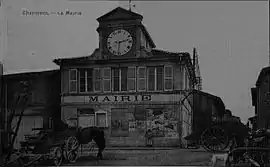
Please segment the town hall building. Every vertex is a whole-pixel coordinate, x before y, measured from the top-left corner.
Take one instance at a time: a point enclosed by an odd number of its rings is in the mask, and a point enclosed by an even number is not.
[[[153,135],[153,146],[185,146],[187,143],[183,138],[191,133],[192,118],[191,97],[188,97],[190,91],[196,83],[196,79],[195,72],[190,54],[185,52],[176,53],[157,49],[153,40],[145,27],[142,23],[143,16],[128,10],[119,7],[98,18],[99,26],[97,29],[99,36],[99,46],[90,56],[80,57],[55,59],[54,62],[60,66],[61,76],[61,119],[70,125],[83,127],[90,126],[96,126],[104,128],[108,146],[145,146],[145,131],[150,130]]]

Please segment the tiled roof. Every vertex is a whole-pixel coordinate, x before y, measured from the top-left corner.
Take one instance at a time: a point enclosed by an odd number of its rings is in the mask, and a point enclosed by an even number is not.
[[[165,55],[163,54],[172,55],[189,55],[189,53],[187,52],[172,52],[164,50],[158,49],[152,49],[152,54],[155,54],[153,55],[158,54],[162,54]]]
[[[64,60],[64,61],[67,60],[76,60],[74,61],[79,60],[87,59],[92,56],[90,55],[86,56],[76,57],[62,58],[54,59],[53,62],[57,64],[57,62]]]
[[[152,51],[151,51],[154,56],[159,56],[174,55],[182,55],[189,56],[189,53],[187,52],[171,52],[159,49],[152,49]],[[93,55],[97,52],[99,52],[99,50],[97,47],[94,52],[91,55],[79,57],[62,58],[54,59],[53,62],[57,64],[58,65],[59,65],[61,61],[71,60],[76,61],[82,60],[86,60],[92,57],[93,57]]]
[[[62,58],[55,59],[52,61],[58,65],[60,65],[61,61],[72,60],[76,61],[79,60],[86,60],[93,56],[95,53],[99,51],[99,48],[96,48],[93,52],[92,54],[86,56],[76,57]]]
[[[59,70],[57,69],[33,69],[27,70],[29,69],[23,69],[25,70],[15,71],[9,71],[4,73],[4,75],[13,75],[20,74],[35,73],[50,72],[51,72]]]
[[[150,46],[153,48],[157,47],[156,46],[151,36],[144,25],[142,23],[141,25],[142,31],[145,33],[146,37],[146,39],[147,37],[150,43]]]

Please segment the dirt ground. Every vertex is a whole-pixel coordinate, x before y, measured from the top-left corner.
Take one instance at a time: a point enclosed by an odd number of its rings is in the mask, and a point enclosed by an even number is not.
[[[108,149],[104,151],[103,156],[103,160],[98,161],[95,159],[96,151],[91,153],[87,152],[88,151],[83,151],[76,163],[72,164],[63,162],[62,166],[145,166],[160,165],[169,166],[173,165],[182,166],[209,166],[211,160],[212,154],[202,149],[181,149],[177,148],[173,149],[156,149],[158,150],[150,149],[119,149],[113,148],[115,149]],[[39,164],[35,166],[48,166],[49,164],[47,163],[43,165]],[[12,167],[18,166],[14,164]],[[81,154],[81,152],[78,153]]]
[[[192,150],[190,149],[172,149],[170,150],[105,150],[104,155],[104,159],[99,161],[95,160],[92,156],[89,156],[85,153],[79,158],[75,164],[63,164],[69,166],[89,166],[91,165],[100,166],[110,165],[115,166],[137,166],[160,165],[181,165],[186,166],[184,165],[192,166],[190,165],[199,166],[209,166],[212,154],[201,149]]]

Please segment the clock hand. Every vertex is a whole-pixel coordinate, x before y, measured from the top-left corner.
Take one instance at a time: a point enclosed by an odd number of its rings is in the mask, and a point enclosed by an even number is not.
[[[120,42],[118,42],[118,52],[119,54],[120,46]]]

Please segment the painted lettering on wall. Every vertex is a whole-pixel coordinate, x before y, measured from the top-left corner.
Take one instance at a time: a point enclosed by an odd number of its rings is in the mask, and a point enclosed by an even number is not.
[[[144,101],[151,101],[151,95],[114,95],[112,96],[89,96],[89,102],[127,102]]]

